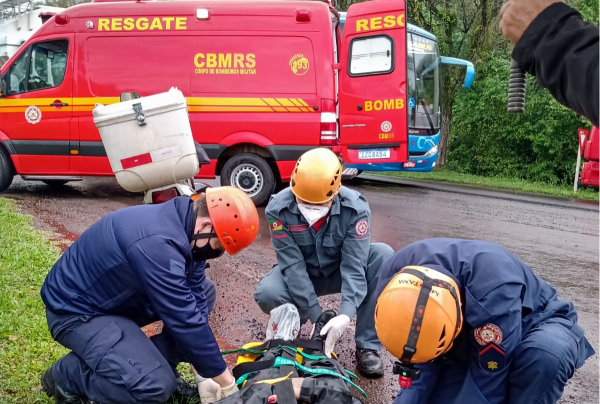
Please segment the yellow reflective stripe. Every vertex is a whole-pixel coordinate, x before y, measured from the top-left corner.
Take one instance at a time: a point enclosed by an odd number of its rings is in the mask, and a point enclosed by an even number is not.
[[[294,105],[289,99],[283,98],[277,98],[276,100],[282,105],[285,107],[293,107]]]
[[[256,107],[234,106],[190,106],[187,111],[194,112],[273,112],[273,109],[269,107]]]
[[[34,105],[41,106],[39,105],[49,106],[58,98],[28,98],[26,99],[0,99],[0,107],[10,106],[11,107],[20,106],[24,106],[26,107]],[[67,99],[70,100],[70,98]]]
[[[297,99],[291,98],[290,99],[290,100],[295,106],[302,107],[302,103],[300,103]]]
[[[273,107],[273,109],[277,112],[288,112],[286,108],[282,107]]]
[[[188,97],[187,100],[187,104],[193,106],[267,106],[266,102],[259,98],[220,98],[198,97]]]
[[[308,107],[309,105],[302,99],[298,99],[298,100],[303,106]]]
[[[281,106],[275,99],[271,98],[263,98],[264,101],[270,106],[274,106],[279,107]]]

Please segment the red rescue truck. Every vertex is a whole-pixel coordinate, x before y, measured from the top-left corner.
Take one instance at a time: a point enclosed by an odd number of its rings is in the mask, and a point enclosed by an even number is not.
[[[584,144],[584,159],[589,161],[584,163],[582,171],[581,170],[580,184],[584,186],[594,187],[596,188],[600,187],[600,136],[598,127],[593,127],[590,132]]]
[[[307,150],[324,145],[339,153],[346,164],[403,162],[408,160],[407,133],[405,1],[401,0],[374,0],[350,6],[342,38],[338,26],[338,14],[330,3],[315,1],[96,1],[66,9],[47,21],[0,70],[0,192],[8,188],[15,173],[26,179],[60,184],[87,176],[109,176],[113,174],[92,115],[95,104],[108,104],[178,88],[185,95],[194,137],[205,148],[212,164],[203,166],[197,178],[221,177],[221,184],[240,187],[258,204],[265,202],[280,181],[288,181],[297,158]]]

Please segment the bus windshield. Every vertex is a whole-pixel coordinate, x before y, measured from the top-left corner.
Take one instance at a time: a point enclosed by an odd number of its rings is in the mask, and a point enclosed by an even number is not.
[[[436,41],[408,31],[407,36],[408,47],[407,58],[407,73],[409,108],[409,128],[418,129],[421,134],[431,135],[438,131],[441,125],[440,94],[440,66],[439,53]]]

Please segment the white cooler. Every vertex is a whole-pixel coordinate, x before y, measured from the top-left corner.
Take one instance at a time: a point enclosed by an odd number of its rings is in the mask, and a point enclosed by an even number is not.
[[[119,184],[125,189],[132,192],[141,192],[192,178],[200,171],[186,105],[186,100],[181,91],[172,87],[168,92],[140,98],[105,106],[99,105],[93,110],[94,122],[99,131],[113,171]]]

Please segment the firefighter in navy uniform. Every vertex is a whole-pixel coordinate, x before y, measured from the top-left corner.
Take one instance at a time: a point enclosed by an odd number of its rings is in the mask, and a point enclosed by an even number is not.
[[[205,195],[195,200],[185,197],[177,197],[163,204],[131,207],[111,213],[86,230],[53,266],[42,287],[41,295],[47,311],[48,326],[54,339],[72,351],[53,364],[42,376],[42,387],[49,396],[54,396],[57,404],[76,403],[89,399],[103,404],[120,403],[164,403],[177,388],[177,364],[182,361],[191,363],[202,378],[198,388],[201,398],[211,396],[215,400],[234,394],[238,387],[222,356],[207,320],[216,296],[214,285],[205,275],[205,261],[221,256],[224,251],[234,254],[251,244],[258,232],[258,216],[254,203],[241,191],[232,187],[208,188]],[[160,320],[164,323],[163,332],[149,339],[139,327]]]
[[[342,168],[338,158],[330,149],[318,148],[307,152],[300,157],[291,176],[290,187],[273,196],[266,209],[266,215],[270,225],[272,244],[276,252],[278,264],[262,279],[256,289],[255,300],[265,313],[285,303],[296,304],[303,322],[309,319],[314,324],[322,312],[316,297],[341,292],[341,304],[338,315],[333,318],[323,327],[321,334],[325,336],[325,353],[330,356],[334,346],[356,313],[357,323],[355,337],[357,347],[356,355],[360,372],[366,376],[375,377],[383,375],[383,364],[379,355],[381,347],[374,328],[375,290],[379,270],[383,261],[394,253],[388,245],[370,242],[370,211],[368,203],[362,195],[341,185]]]
[[[577,321],[577,314],[572,302],[558,300],[556,290],[532,272],[530,268],[504,248],[490,242],[450,239],[428,239],[408,245],[384,263],[380,274],[375,322],[379,337],[386,349],[400,360],[393,368],[401,375],[400,382],[407,382],[405,374],[415,379],[410,387],[405,383],[393,404],[475,403],[480,404],[548,404],[557,402],[567,382],[594,352]]]

